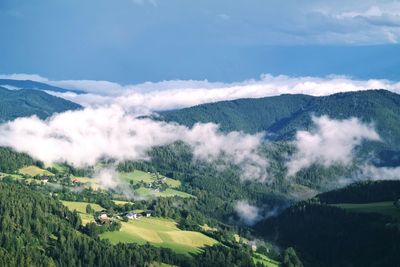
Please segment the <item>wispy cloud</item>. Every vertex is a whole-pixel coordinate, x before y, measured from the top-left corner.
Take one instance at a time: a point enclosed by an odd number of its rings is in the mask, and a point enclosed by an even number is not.
[[[353,153],[355,148],[365,140],[371,140],[378,141],[381,139],[372,125],[365,124],[361,122],[356,118],[352,118],[344,120],[335,120],[323,115],[322,117],[313,117],[314,129],[310,131],[297,131],[294,143],[296,148],[296,152],[287,164],[288,168],[288,175],[293,175],[303,168],[309,167],[313,164],[320,164],[327,167],[331,166],[335,164],[348,165],[352,163],[354,157]]]
[[[235,206],[235,210],[242,223],[249,225],[254,225],[254,224],[262,219],[262,217],[260,213],[260,209],[256,206],[250,204],[246,201],[238,201]]]
[[[348,40],[347,43],[368,43],[372,44],[393,43],[397,43],[400,39],[400,3],[396,1],[385,1],[370,3],[368,1],[364,1],[366,2],[358,6],[344,5],[337,7],[330,6],[318,13],[322,15],[324,19],[321,22],[327,26],[327,33],[335,33],[336,38],[339,42]],[[326,38],[327,42],[330,38]]]

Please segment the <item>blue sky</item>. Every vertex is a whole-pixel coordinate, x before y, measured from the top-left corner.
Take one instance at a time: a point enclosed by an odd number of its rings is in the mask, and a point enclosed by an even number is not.
[[[199,1],[171,0],[0,0],[0,73],[36,73],[54,80],[75,79],[107,80],[122,83],[137,83],[141,82],[179,79],[184,80],[191,79],[230,82],[259,77],[263,72],[275,75],[283,74],[291,76],[324,76],[330,74],[342,74],[361,79],[380,78],[399,80],[400,74],[400,21],[400,1],[318,1],[314,0],[300,1],[278,1],[256,0],[205,0]]]

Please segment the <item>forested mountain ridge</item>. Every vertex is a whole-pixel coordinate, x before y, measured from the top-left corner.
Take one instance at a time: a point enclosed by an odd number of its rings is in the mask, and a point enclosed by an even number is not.
[[[400,125],[396,122],[400,121],[400,95],[384,90],[369,90],[363,91],[340,93],[327,96],[317,97],[305,95],[284,95],[254,99],[243,99],[206,104],[178,110],[160,112],[159,120],[172,121],[185,125],[191,126],[197,122],[213,122],[219,124],[223,131],[239,130],[249,133],[254,133],[262,131],[266,131],[271,139],[280,140],[292,139],[298,129],[308,129],[312,124],[311,116],[327,115],[334,119],[346,119],[352,117],[356,117],[366,122],[373,122],[381,136],[393,146],[400,147]]]
[[[295,248],[305,266],[395,266],[400,259],[400,250],[398,241],[400,237],[399,227],[400,223],[400,181],[368,181],[353,184],[341,189],[323,193],[307,201],[300,202],[287,209],[277,216],[258,223],[255,228],[258,235],[276,242],[282,246],[291,246]]]
[[[81,93],[80,91],[67,89],[62,88],[44,83],[30,80],[22,80],[4,79],[0,79],[0,87],[18,89],[40,90],[43,91],[50,91],[63,93],[64,92],[68,92],[72,91],[77,93]]]
[[[69,110],[75,110],[81,108],[81,106],[75,103],[53,96],[41,91],[35,90],[10,90],[0,87],[0,122],[3,122],[21,117],[36,115],[40,118],[44,119],[50,116],[54,113],[63,112]]]

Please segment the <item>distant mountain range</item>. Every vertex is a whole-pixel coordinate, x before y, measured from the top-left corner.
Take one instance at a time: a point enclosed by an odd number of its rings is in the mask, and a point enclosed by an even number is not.
[[[355,92],[339,93],[328,96],[318,97],[298,94],[294,95],[285,95],[255,99],[243,99],[206,104],[179,110],[160,112],[160,120],[176,122],[190,127],[197,122],[211,122],[219,124],[223,131],[237,130],[252,133],[266,131],[271,140],[288,140],[293,138],[298,129],[309,129],[312,125],[311,115],[327,115],[335,119],[346,119],[352,117],[356,117],[365,122],[372,122],[381,136],[387,143],[388,147],[400,149],[400,95],[384,90],[369,90]]]
[[[4,79],[0,79],[0,87],[13,90],[20,89],[27,89],[36,90],[47,91],[58,92],[62,93],[67,92],[83,93],[83,91],[67,89],[62,88],[43,83],[30,80],[22,80]]]
[[[35,115],[43,119],[49,117],[54,113],[63,112],[69,110],[73,110],[81,108],[81,106],[77,104],[58,97],[53,96],[41,91],[28,89],[18,90],[10,90],[0,87],[0,122],[8,121],[20,117]]]

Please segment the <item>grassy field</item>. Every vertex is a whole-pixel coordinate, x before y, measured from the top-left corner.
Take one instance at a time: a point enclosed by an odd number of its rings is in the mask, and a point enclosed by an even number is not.
[[[23,178],[22,175],[18,174],[12,174],[4,173],[0,172],[0,179],[2,179],[4,177],[8,176],[13,178],[14,179],[21,179]]]
[[[108,232],[101,234],[101,238],[108,239],[114,244],[122,242],[125,243],[135,243],[144,244],[148,242],[156,246],[165,247],[170,248],[179,253],[197,253],[201,251],[201,247],[208,245],[212,245],[217,243],[217,241],[198,232],[189,231],[185,231],[178,229],[175,222],[171,220],[158,218],[140,218],[142,219],[126,222],[122,222],[121,230],[117,232]]]
[[[63,204],[68,207],[71,211],[75,210],[80,213],[85,213],[86,215],[86,207],[89,203],[91,205],[92,209],[96,211],[100,211],[104,209],[100,206],[100,205],[92,203],[84,202],[78,202],[66,201],[62,201]]]
[[[398,219],[400,219],[400,209],[396,208],[391,201],[387,201],[389,202],[377,202],[361,204],[343,203],[339,204],[335,204],[333,205],[350,211],[357,212],[374,213],[378,213],[394,217]]]
[[[267,257],[267,256],[258,253],[254,253],[253,260],[255,264],[260,263],[267,267],[279,267],[280,265],[280,263]]]
[[[78,202],[66,201],[62,201],[63,205],[65,205],[68,209],[72,211],[75,210],[78,212],[81,218],[83,226],[84,225],[90,222],[94,222],[94,218],[93,215],[89,214],[86,213],[86,207],[89,203],[91,205],[92,209],[96,211],[100,211],[104,208],[97,204],[85,202]]]
[[[100,184],[97,179],[93,178],[85,177],[80,177],[71,175],[71,181],[75,180],[76,178],[80,182],[86,185],[84,186],[88,188],[90,187],[95,190],[102,188]]]
[[[116,205],[123,206],[126,204],[134,204],[132,202],[126,201],[117,200],[113,200],[113,201]]]
[[[135,183],[143,182],[146,183],[150,183],[154,182],[157,178],[156,174],[152,173],[144,172],[139,170],[135,170],[135,171],[127,173],[123,172],[119,174],[121,179],[122,180],[129,183],[131,180]],[[166,179],[166,184],[170,187],[175,188],[180,187],[181,183],[180,181],[165,177]],[[164,178],[164,176],[160,175],[159,176],[160,178]]]
[[[22,167],[24,168],[19,169],[19,173],[20,173],[23,175],[27,175],[33,177],[39,175],[55,176],[54,175],[54,174],[48,171],[32,165],[33,166]]]
[[[134,191],[141,196],[148,197],[152,196],[161,197],[168,197],[179,196],[185,198],[190,198],[190,197],[194,198],[194,196],[184,192],[169,188],[162,192],[156,192],[152,189],[148,188],[144,188],[142,187]]]
[[[214,232],[219,230],[216,228],[211,227],[206,224],[203,225],[199,227],[203,228],[201,229],[208,232]]]
[[[66,172],[68,168],[64,165],[63,164],[55,163],[56,164],[52,164],[51,167],[55,168],[57,171],[62,172]]]
[[[176,266],[168,264],[162,263],[154,262],[152,263],[151,263],[149,267],[174,267]]]

